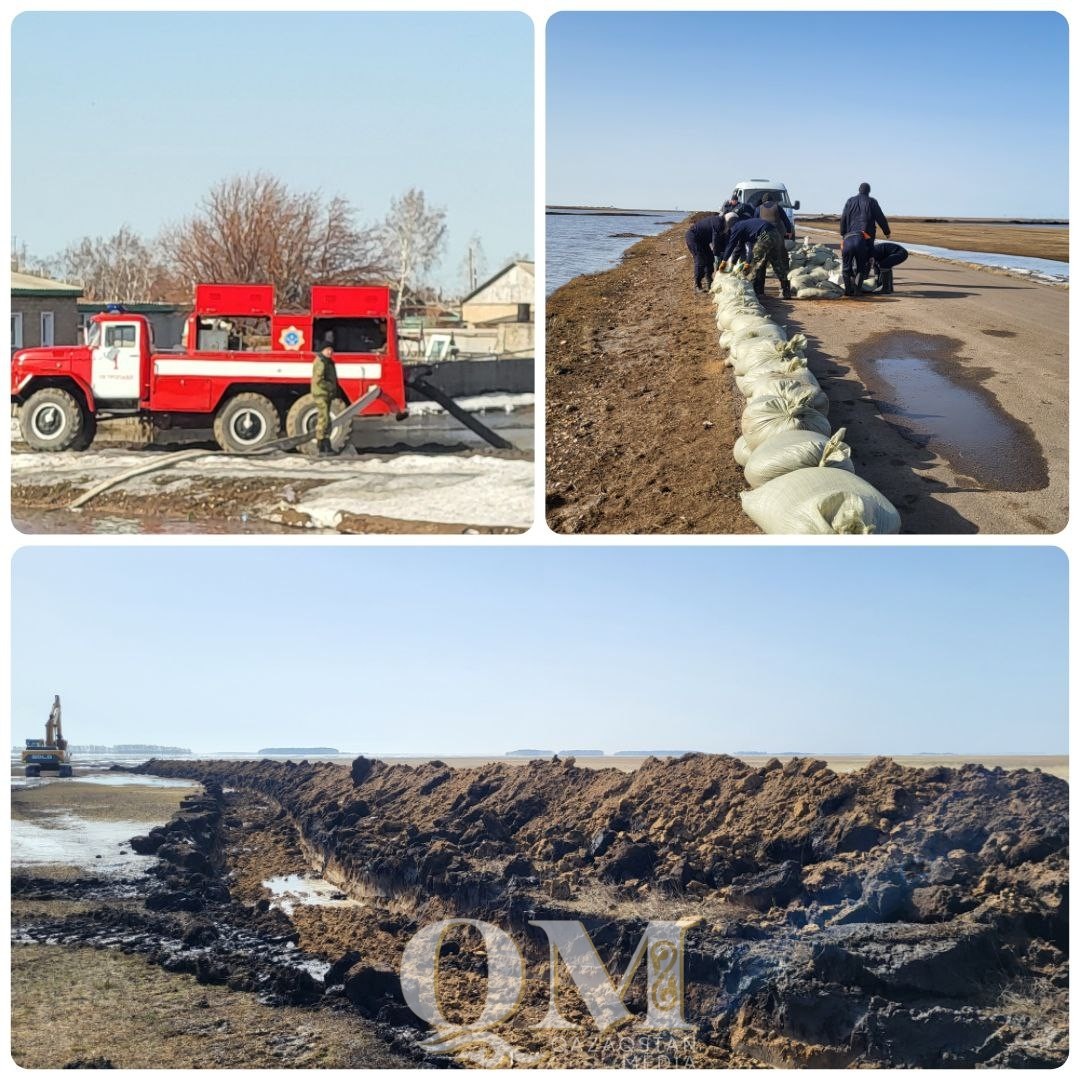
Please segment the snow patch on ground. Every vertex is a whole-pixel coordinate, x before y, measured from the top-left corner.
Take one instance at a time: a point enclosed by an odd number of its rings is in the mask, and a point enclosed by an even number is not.
[[[410,520],[466,525],[528,527],[532,520],[534,468],[531,462],[480,457],[460,458],[438,458],[416,455],[363,463],[367,466],[344,478],[306,492],[291,508],[309,515],[316,527],[335,528],[344,513]]]
[[[491,393],[476,396],[456,398],[455,403],[467,412],[476,413],[495,411],[510,413],[521,408],[535,406],[535,395],[531,393]],[[408,408],[410,415],[427,415],[444,413],[445,409],[436,402],[424,400],[410,402]]]
[[[402,454],[389,457],[372,456],[313,459],[301,455],[280,453],[257,458],[241,458],[210,454],[126,480],[113,490],[144,497],[181,492],[196,480],[261,479],[268,483],[267,498],[279,499],[278,485],[293,480],[323,481],[300,498],[281,505],[310,515],[315,526],[333,528],[343,513],[380,516],[405,520],[482,526],[529,527],[532,519],[534,463],[524,460],[509,460],[483,455],[444,455]],[[152,454],[104,451],[91,453],[15,454],[11,457],[12,485],[70,485],[73,497],[97,483],[153,461]]]

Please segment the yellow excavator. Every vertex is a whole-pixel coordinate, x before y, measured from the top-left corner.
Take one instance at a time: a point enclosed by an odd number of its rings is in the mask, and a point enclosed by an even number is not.
[[[35,778],[40,776],[42,772],[54,772],[61,778],[70,778],[73,774],[67,740],[63,738],[60,697],[56,694],[45,728],[45,739],[27,739],[21,757],[27,778]]]

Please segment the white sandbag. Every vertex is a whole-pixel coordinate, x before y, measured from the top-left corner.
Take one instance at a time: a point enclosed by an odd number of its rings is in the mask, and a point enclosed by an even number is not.
[[[823,266],[816,266],[808,269],[801,269],[790,272],[788,276],[789,282],[801,281],[806,282],[827,280],[830,272]]]
[[[736,380],[737,385],[748,401],[765,396],[790,396],[792,392],[808,390],[813,394],[809,401],[810,406],[826,416],[829,412],[829,400],[812,373],[807,368],[794,373],[771,376],[767,375],[755,379],[756,371],[745,377]]]
[[[783,359],[785,358],[784,348],[787,343],[768,339],[752,339],[740,342],[731,349],[731,361],[736,370],[736,374],[740,376],[747,374],[751,369],[761,364]]]
[[[755,338],[766,339],[783,342],[787,339],[786,333],[783,328],[768,320],[759,320],[758,324],[751,326],[744,326],[741,330],[732,330],[732,347],[737,342],[750,340]]]
[[[760,397],[777,396],[807,405],[824,416],[828,416],[829,406],[829,399],[820,386],[788,378],[781,377],[776,379],[767,380],[760,393],[751,395],[750,400]]]
[[[749,313],[737,315],[732,321],[730,329],[737,331],[744,329],[758,327],[768,324],[774,325],[767,315],[760,315]]]
[[[808,404],[814,392],[808,388],[802,395],[755,397],[745,408],[740,421],[742,432],[751,451],[771,436],[786,431],[798,429],[817,431],[827,436],[831,433],[831,427],[827,418]]]
[[[800,288],[795,291],[796,299],[824,299],[831,300],[841,298],[844,294],[843,290],[829,282],[818,282],[811,286]]]
[[[768,439],[752,452],[744,468],[744,475],[752,488],[757,488],[782,475],[804,468],[840,468],[854,473],[850,447],[842,440],[846,429],[841,428],[828,438],[820,433],[802,430],[783,432]]]
[[[743,510],[766,534],[893,534],[900,530],[900,517],[894,506],[870,484],[853,473],[839,468],[803,468],[782,475],[753,490],[740,493]]]
[[[729,345],[730,353],[729,362],[739,376],[745,375],[758,366],[777,359],[801,357],[806,343],[805,335],[800,333],[785,341],[777,341],[773,339],[754,339],[732,340]]]
[[[755,365],[743,375],[736,375],[736,387],[749,399],[757,392],[755,384],[781,378],[793,379],[815,387],[819,385],[813,373],[807,368],[805,357],[796,356],[791,358],[778,357]]]
[[[734,458],[737,464],[741,467],[746,465],[752,453],[748,446],[744,437],[739,436],[734,444],[733,453]]]

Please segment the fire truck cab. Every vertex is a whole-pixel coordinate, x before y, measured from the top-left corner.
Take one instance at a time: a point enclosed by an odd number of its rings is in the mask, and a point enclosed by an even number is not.
[[[363,415],[406,415],[404,373],[398,354],[396,327],[386,286],[312,286],[308,312],[277,312],[271,285],[199,284],[179,350],[156,350],[150,320],[115,305],[94,317],[84,345],[16,350],[11,360],[11,394],[25,442],[36,451],[82,450],[92,444],[98,419],[133,415],[151,420],[160,427],[212,427],[218,445],[231,452],[254,450],[286,434],[293,436],[313,431],[316,409],[309,391],[314,353],[329,343],[334,349],[340,392],[330,411],[338,414],[374,387],[379,396],[364,408]],[[335,427],[331,441],[338,450],[351,438],[351,422]]]

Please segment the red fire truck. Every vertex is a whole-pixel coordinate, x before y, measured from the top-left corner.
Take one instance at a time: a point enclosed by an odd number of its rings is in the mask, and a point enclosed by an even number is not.
[[[84,345],[20,349],[11,356],[11,391],[25,442],[38,452],[88,448],[93,440],[98,419],[126,416],[144,417],[163,427],[209,427],[222,450],[251,451],[286,434],[295,437],[313,431],[316,410],[309,389],[314,352],[328,342],[333,345],[341,394],[331,409],[336,416],[370,391],[378,390],[362,415],[406,415],[405,381],[387,286],[312,286],[309,312],[276,312],[272,285],[201,284],[196,287],[194,309],[186,321],[181,349],[155,351],[149,319],[116,306],[94,317]],[[332,443],[339,450],[350,438],[351,418],[333,429]],[[310,440],[300,449],[313,450]]]

